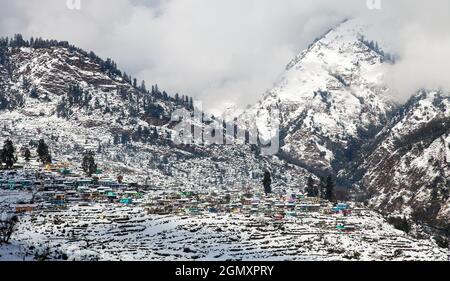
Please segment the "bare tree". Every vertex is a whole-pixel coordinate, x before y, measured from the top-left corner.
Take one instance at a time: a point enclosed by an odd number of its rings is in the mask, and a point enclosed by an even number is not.
[[[17,223],[18,221],[18,217],[16,216],[12,216],[12,217],[2,220],[0,220],[0,244],[9,243],[10,239],[16,228]]]

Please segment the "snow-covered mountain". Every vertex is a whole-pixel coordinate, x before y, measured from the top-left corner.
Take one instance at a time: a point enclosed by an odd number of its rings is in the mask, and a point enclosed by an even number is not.
[[[248,127],[255,123],[259,133],[267,138],[271,136],[270,129],[275,121],[280,123],[282,149],[280,156],[321,176],[331,173],[336,174],[339,184],[359,190],[369,198],[372,206],[388,214],[405,215],[436,225],[436,218],[441,222],[448,221],[450,213],[449,196],[450,183],[449,170],[449,141],[450,123],[449,118],[450,106],[448,94],[437,91],[422,91],[404,105],[396,103],[385,81],[386,70],[397,58],[384,51],[378,44],[366,38],[366,33],[369,28],[357,20],[348,20],[328,32],[290,62],[276,85],[256,104],[241,116]]]
[[[257,128],[262,136],[270,137],[270,131],[266,128],[277,118],[280,123],[283,152],[309,168],[321,171],[334,169],[337,173],[347,162],[352,160],[356,144],[373,135],[386,124],[390,113],[396,106],[390,98],[388,89],[383,86],[383,71],[386,64],[390,63],[390,56],[385,54],[376,44],[369,42],[363,37],[365,26],[354,20],[348,20],[328,32],[290,62],[285,72],[272,90],[267,93],[261,101],[245,112],[242,118],[248,121],[255,120]]]
[[[221,146],[193,146],[175,145],[171,140],[175,123],[170,121],[172,112],[178,109],[192,110],[192,100],[184,96],[176,95],[172,97],[154,85],[150,91],[119,70],[112,60],[103,61],[94,54],[86,52],[63,42],[36,40],[27,42],[19,36],[13,39],[0,41],[0,126],[2,130],[0,141],[11,138],[20,154],[20,149],[27,147],[34,153],[36,140],[45,139],[49,146],[54,160],[80,165],[84,151],[91,150],[96,152],[96,158],[105,175],[114,178],[122,174],[126,181],[144,183],[158,187],[175,186],[186,188],[196,188],[228,186],[244,187],[261,184],[261,176],[266,169],[273,172],[275,187],[301,186],[308,174],[302,169],[284,162],[275,157],[267,158],[258,157],[249,145]]]
[[[369,197],[373,206],[387,213],[408,215],[419,221],[447,225],[450,218],[450,98],[448,94],[438,91],[427,91],[423,90],[413,97],[393,118],[389,125],[383,130],[375,141],[375,146],[369,153],[361,166],[365,172],[360,185],[369,192]]]
[[[162,187],[202,188],[223,186],[240,188],[261,185],[261,175],[265,169],[272,170],[275,188],[303,188],[310,173],[320,176],[335,174],[341,186],[354,187],[368,194],[372,206],[387,213],[412,215],[427,222],[448,221],[450,212],[449,197],[449,158],[450,102],[448,96],[438,91],[422,91],[404,105],[396,104],[384,82],[386,68],[396,60],[364,35],[367,27],[356,20],[348,20],[326,33],[292,61],[273,89],[267,92],[262,100],[240,115],[241,125],[251,131],[255,125],[261,137],[270,139],[275,124],[280,126],[281,151],[277,156],[261,157],[249,145],[192,146],[176,145],[170,140],[175,125],[170,118],[172,111],[181,108],[192,110],[191,101],[182,96],[171,97],[154,86],[149,91],[118,70],[114,62],[101,60],[95,55],[61,42],[22,42],[20,37],[11,42],[0,41],[0,126],[2,130],[0,141],[10,137],[18,147],[32,146],[29,140],[46,139],[56,160],[79,163],[85,150],[96,150],[98,160],[106,175],[111,176],[125,175],[125,179]],[[229,113],[235,113],[235,109],[230,106]]]

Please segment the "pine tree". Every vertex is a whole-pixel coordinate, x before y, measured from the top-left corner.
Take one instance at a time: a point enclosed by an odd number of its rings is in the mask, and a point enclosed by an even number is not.
[[[95,163],[94,154],[92,151],[88,151],[84,156],[83,158],[82,165],[83,170],[88,176],[92,176],[93,174],[97,172],[97,164]]]
[[[121,143],[121,139],[119,135],[117,134],[115,134],[113,138],[113,141],[114,145],[117,145]]]
[[[408,235],[411,230],[411,226],[406,218],[406,216],[404,216],[401,222],[401,226],[402,230],[406,232]]]
[[[11,140],[10,141],[9,139],[5,141],[4,144],[1,154],[1,162],[5,163],[6,167],[6,169],[11,169],[16,161],[16,159],[14,155],[15,151],[15,149]]]
[[[38,94],[36,87],[33,86],[30,91],[30,97],[36,99],[39,97]]]
[[[126,145],[124,146],[128,145],[131,139],[129,133],[125,132],[123,133],[122,133],[121,137],[121,141],[122,145]]]
[[[146,87],[144,79],[141,84],[140,90],[144,92],[146,92],[146,90],[147,92]]]
[[[333,179],[331,175],[329,176],[328,176],[326,180],[325,191],[325,199],[329,200],[329,201],[333,202],[335,201],[334,190],[335,185]]]
[[[266,171],[264,175],[263,183],[264,189],[265,194],[267,195],[271,193],[272,193],[271,186],[272,181],[271,179],[271,175],[269,171]]]
[[[31,157],[31,153],[29,149],[27,147],[24,152],[24,157],[27,162],[29,161]]]
[[[314,181],[311,175],[308,178],[307,182],[306,191],[308,197],[316,197],[318,196],[318,192],[317,188],[314,184]]]
[[[40,139],[39,142],[37,149],[37,153],[40,160],[43,164],[47,164],[51,163],[51,156],[49,152],[48,146],[43,139]]]

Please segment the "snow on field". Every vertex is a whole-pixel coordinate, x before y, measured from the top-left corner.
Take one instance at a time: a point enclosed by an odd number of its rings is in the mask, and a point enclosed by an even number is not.
[[[363,210],[349,217],[316,213],[307,213],[297,218],[287,218],[280,221],[258,215],[226,214],[203,214],[195,216],[160,215],[147,215],[144,208],[136,206],[121,207],[109,204],[97,204],[89,207],[72,206],[66,210],[48,212],[37,212],[23,216],[18,229],[13,238],[12,245],[0,246],[0,260],[12,260],[33,259],[36,253],[43,253],[48,247],[48,257],[52,259],[81,260],[272,260],[447,260],[447,250],[438,248],[431,240],[416,240],[386,223],[381,216],[370,210]],[[355,227],[353,232],[343,232],[335,228],[341,222]]]

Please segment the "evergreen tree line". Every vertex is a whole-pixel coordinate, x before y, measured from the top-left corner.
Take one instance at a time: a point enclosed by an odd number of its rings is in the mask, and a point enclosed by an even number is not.
[[[13,143],[10,139],[4,141],[3,147],[0,151],[0,166],[4,166],[2,165],[5,164],[5,169],[12,169],[17,161],[17,158],[15,154],[16,150]],[[48,146],[42,138],[37,143],[37,145],[35,141],[30,141],[30,146],[36,147],[36,152],[39,159],[43,164],[49,164],[53,161]],[[97,172],[97,165],[95,161],[95,155],[93,151],[89,151],[84,154],[82,162],[82,168],[85,173],[89,176],[91,176]],[[29,161],[31,157],[31,150],[27,147],[22,150],[22,155],[26,161]]]
[[[363,36],[362,38],[361,36],[360,41],[371,50],[382,56],[383,60],[383,62],[385,61],[391,63],[391,64],[395,64],[397,60],[398,59],[396,55],[393,55],[389,53],[384,52],[377,42],[372,40],[366,40]]]
[[[55,47],[65,48],[72,52],[77,52],[89,58],[100,65],[102,71],[107,73],[112,76],[117,76],[119,77],[123,75],[119,69],[118,71],[117,65],[114,61],[109,58],[105,61],[98,57],[95,53],[91,51],[89,53],[82,49],[70,44],[66,41],[50,40],[45,40],[41,38],[35,38],[31,37],[30,40],[25,40],[21,34],[15,34],[12,38],[6,37],[0,37],[0,44],[0,53],[0,63],[5,61],[7,48],[18,48],[25,47],[37,49],[43,49]]]
[[[127,132],[117,133],[113,135],[113,141],[114,145],[118,145],[120,144],[125,146],[131,143],[131,141],[136,142],[146,143],[150,143],[155,141],[160,137],[156,128],[157,127],[148,127],[139,125],[137,129],[133,132]]]
[[[87,91],[83,91],[83,89],[77,84],[69,85],[69,87],[67,95],[63,96],[61,100],[57,105],[56,110],[57,116],[61,118],[68,118],[73,112],[72,107],[77,106],[80,108],[89,108],[90,104],[93,99],[92,95]]]
[[[166,92],[160,93],[157,85],[152,86],[152,92],[133,91],[124,87],[119,88],[118,93],[119,97],[126,102],[126,108],[116,108],[109,106],[107,97],[105,97],[103,106],[101,105],[98,97],[93,98],[92,94],[85,90],[78,84],[72,84],[74,85],[69,85],[67,93],[58,104],[56,108],[57,116],[63,118],[67,118],[73,113],[72,106],[78,106],[79,108],[94,109],[101,109],[104,114],[116,112],[119,112],[123,118],[130,117],[142,117],[144,118],[149,117],[155,119],[167,119],[170,117],[166,111],[161,105],[156,102],[159,100],[164,100],[173,102],[177,106],[182,106],[191,110],[193,109],[193,101],[192,97],[182,96],[182,102],[177,95],[172,101]],[[128,111],[129,117],[125,113],[125,109]]]
[[[99,57],[93,52],[86,52],[86,51],[68,43],[67,41],[47,40],[40,38],[30,38],[30,40],[25,40],[21,34],[16,34],[13,38],[5,37],[0,37],[0,64],[4,65],[8,65],[8,55],[7,57],[8,48],[14,48],[27,47],[37,49],[56,47],[65,48],[72,52],[77,52],[89,58],[100,66],[100,70],[112,78],[120,77],[124,81],[132,86],[136,90],[144,94],[151,95],[153,98],[151,102],[148,98],[145,102],[145,112],[153,117],[157,115],[160,108],[151,104],[156,100],[161,100],[171,102],[178,106],[182,106],[189,110],[193,110],[193,98],[188,96],[181,96],[177,93],[174,97],[170,96],[166,91],[161,91],[157,85],[153,85],[149,91],[147,88],[143,80],[139,86],[136,78],[133,78],[125,72],[123,73],[119,70],[117,64],[112,59],[108,58],[104,60]],[[36,98],[38,97],[37,92],[35,88],[31,88],[30,92],[30,96]],[[72,100],[75,105],[82,101],[78,99]],[[76,98],[78,89],[74,88],[74,98]],[[69,87],[77,87],[76,85]],[[64,109],[60,106],[60,110]]]
[[[10,139],[4,141],[3,147],[0,151],[0,164],[5,164],[5,169],[12,169],[15,163],[17,162],[16,151],[15,147],[13,143]],[[30,146],[36,146],[36,152],[39,159],[43,164],[47,164],[51,163],[52,159],[49,150],[48,146],[42,138],[36,145],[34,141],[30,141]],[[22,155],[27,162],[31,159],[31,150],[27,147],[22,149]]]

